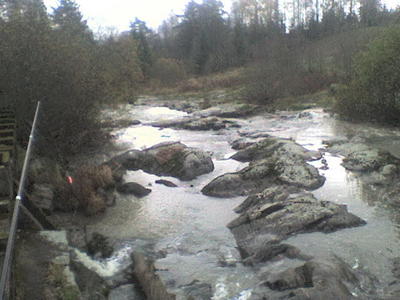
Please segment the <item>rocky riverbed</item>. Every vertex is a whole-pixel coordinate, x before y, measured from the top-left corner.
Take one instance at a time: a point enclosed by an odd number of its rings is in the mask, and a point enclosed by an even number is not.
[[[56,213],[51,217],[60,225],[77,224],[84,229],[85,239],[101,234],[114,247],[109,258],[81,256],[84,265],[106,279],[111,299],[136,299],[130,281],[114,279],[123,271],[139,285],[148,299],[229,299],[233,300],[264,299],[398,299],[400,295],[400,279],[398,268],[400,253],[398,230],[400,219],[399,207],[400,145],[396,146],[400,133],[397,129],[347,123],[338,120],[319,109],[297,112],[264,113],[258,107],[239,104],[204,108],[200,105],[147,98],[148,105],[127,105],[115,110],[105,111],[105,126],[111,126],[117,148],[114,152],[98,160],[98,164],[109,166],[118,180],[111,192],[115,199],[114,204],[95,216],[88,217],[81,213]]]

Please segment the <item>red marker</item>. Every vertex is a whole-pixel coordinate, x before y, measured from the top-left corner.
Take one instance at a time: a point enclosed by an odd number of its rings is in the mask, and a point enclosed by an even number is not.
[[[71,176],[67,176],[67,182],[70,184],[74,183],[73,182],[73,178]]]

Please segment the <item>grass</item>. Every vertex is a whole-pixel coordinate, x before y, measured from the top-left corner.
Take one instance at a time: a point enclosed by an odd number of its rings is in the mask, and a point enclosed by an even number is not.
[[[316,93],[310,94],[294,97],[287,97],[275,100],[271,106],[271,110],[303,110],[317,107],[321,107],[326,109],[330,109],[334,103],[334,98],[329,90],[323,90]]]

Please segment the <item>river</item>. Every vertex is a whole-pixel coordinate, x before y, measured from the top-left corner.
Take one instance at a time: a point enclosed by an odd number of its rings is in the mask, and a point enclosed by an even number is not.
[[[280,137],[289,137],[309,150],[321,150],[329,168],[319,172],[327,178],[325,184],[312,193],[319,199],[347,205],[349,211],[368,222],[365,226],[341,230],[330,234],[316,233],[301,234],[291,237],[287,242],[316,257],[323,257],[333,253],[341,258],[355,269],[361,269],[373,275],[368,287],[378,295],[383,295],[387,286],[394,280],[391,271],[393,258],[400,257],[399,212],[383,204],[372,187],[365,183],[359,175],[345,170],[341,165],[342,157],[328,152],[322,141],[336,137],[361,135],[372,145],[390,150],[394,155],[400,155],[400,130],[363,124],[353,124],[336,120],[321,109],[312,109],[300,114],[295,112],[267,113],[243,119],[235,119],[242,127],[215,131],[193,131],[155,128],[147,125],[153,121],[183,117],[187,113],[160,107],[128,105],[109,114],[124,114],[142,123],[113,131],[115,142],[121,151],[128,149],[143,149],[164,141],[180,141],[188,146],[199,148],[212,153],[215,169],[212,173],[203,175],[192,181],[183,181],[170,177],[163,177],[179,186],[172,188],[153,183],[161,177],[139,171],[129,171],[125,176],[125,181],[135,181],[153,190],[149,195],[140,199],[130,196],[118,196],[117,205],[108,209],[104,215],[93,219],[90,230],[99,232],[111,238],[117,249],[113,257],[99,263],[97,268],[106,275],[114,273],[129,261],[129,252],[150,246],[153,250],[164,255],[155,263],[160,275],[167,284],[171,283],[171,289],[189,284],[195,280],[212,285],[213,300],[228,299],[245,300],[259,281],[254,270],[241,264],[234,238],[226,226],[236,215],[233,211],[246,197],[224,199],[205,196],[200,191],[202,187],[221,174],[238,171],[248,164],[228,159],[234,152],[229,143],[247,133],[266,133]],[[269,269],[280,270],[287,267],[279,262],[268,264]],[[315,161],[314,166],[321,167],[321,161]],[[352,294],[357,297],[357,290]]]

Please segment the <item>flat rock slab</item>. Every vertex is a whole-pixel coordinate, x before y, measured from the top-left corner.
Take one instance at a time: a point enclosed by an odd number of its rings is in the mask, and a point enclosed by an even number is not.
[[[336,204],[331,202],[318,200],[310,193],[305,193],[295,196],[290,196],[282,191],[281,193],[270,194],[266,193],[266,197],[259,196],[257,203],[254,202],[246,207],[239,207],[242,212],[239,216],[227,225],[233,234],[243,257],[252,257],[257,261],[259,256],[264,252],[271,252],[276,245],[281,241],[295,234],[320,231],[319,232],[329,233],[340,229],[364,225],[366,222],[360,218],[348,212],[346,206]],[[302,255],[294,249],[287,248],[278,250],[286,253],[294,257]]]
[[[181,180],[191,180],[200,175],[214,171],[214,166],[210,154],[204,151],[194,148],[189,147],[179,142],[168,142],[155,145],[142,151],[136,150],[131,150],[121,155],[114,158],[113,161],[118,163],[128,170],[135,170],[142,169],[143,171],[161,176],[170,176],[178,178]]]
[[[366,224],[364,220],[347,211],[347,207],[327,201],[322,201],[317,199],[310,193],[306,193],[296,196],[290,196],[284,200],[276,201],[275,198],[265,199],[263,204],[251,207],[227,225],[236,237],[240,239],[248,237],[248,233],[255,233],[260,234],[265,233],[274,234],[283,239],[287,238],[294,234],[319,231],[326,233],[332,232],[340,229],[358,226]]]

